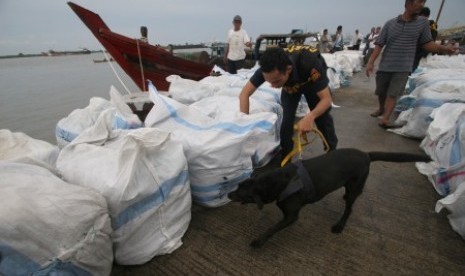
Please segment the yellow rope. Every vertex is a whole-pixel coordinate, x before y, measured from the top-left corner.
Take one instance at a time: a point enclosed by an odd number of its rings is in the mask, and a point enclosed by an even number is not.
[[[285,167],[283,166],[288,163],[296,154],[299,154],[299,158],[302,159],[302,146],[304,146],[310,143],[308,139],[306,134],[303,134],[299,131],[296,136],[296,137],[293,138],[294,142],[294,147],[292,151],[283,159],[281,163],[281,167]],[[317,133],[323,143],[326,150],[326,152],[330,149],[327,142],[323,135],[318,129],[314,128],[310,131]],[[303,139],[303,144],[301,140],[301,139]]]

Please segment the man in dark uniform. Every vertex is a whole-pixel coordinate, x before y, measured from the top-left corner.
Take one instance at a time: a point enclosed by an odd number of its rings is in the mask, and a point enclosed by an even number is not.
[[[260,66],[243,88],[240,95],[240,111],[247,114],[249,113],[249,97],[254,93],[256,89],[266,81],[270,83],[273,88],[282,88],[281,95],[281,104],[283,108],[283,119],[280,134],[282,160],[293,148],[293,133],[295,121],[295,113],[302,95],[304,95],[311,111],[302,118],[297,124],[297,130],[303,133],[307,133],[313,129],[315,123],[327,141],[329,146],[329,150],[335,149],[338,141],[335,131],[333,119],[330,113],[332,103],[332,99],[329,87],[328,88],[329,80],[326,75],[327,67],[325,61],[316,48],[308,46],[291,46],[290,48],[284,49],[278,47],[266,50],[262,55],[259,62]]]
[[[421,59],[427,57],[429,53],[429,52],[425,50],[419,45],[418,47],[417,45],[417,51],[415,57],[414,64],[412,70],[413,73],[417,68]],[[433,41],[436,41],[438,33],[437,30],[437,25],[435,21],[433,20],[429,20],[431,34]],[[430,17],[430,10],[429,8],[425,6],[418,15],[421,16],[428,18]]]

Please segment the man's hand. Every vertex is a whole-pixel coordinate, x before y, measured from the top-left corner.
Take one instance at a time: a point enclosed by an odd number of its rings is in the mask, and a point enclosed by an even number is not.
[[[374,64],[372,62],[368,62],[366,66],[366,74],[369,78],[370,74],[372,74],[374,69]]]
[[[458,52],[459,48],[460,47],[450,44],[449,44],[445,46],[444,53],[450,55],[457,55],[459,51]]]
[[[312,114],[310,113],[309,113],[296,124],[297,128],[296,130],[301,133],[304,134],[309,132],[312,131],[314,124],[314,119]]]

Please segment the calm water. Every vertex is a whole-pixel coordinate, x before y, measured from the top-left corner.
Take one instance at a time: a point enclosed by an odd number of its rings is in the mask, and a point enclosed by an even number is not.
[[[96,54],[67,56],[0,59],[0,129],[9,129],[14,132],[23,132],[34,138],[56,143],[54,132],[57,122],[75,109],[87,107],[90,97],[96,96],[109,99],[109,91],[112,84],[123,94],[127,93],[108,63],[94,63],[93,59],[99,60],[104,58],[102,53],[94,53]],[[123,72],[116,62],[112,62],[120,78],[131,92],[138,92],[139,90],[129,77]]]

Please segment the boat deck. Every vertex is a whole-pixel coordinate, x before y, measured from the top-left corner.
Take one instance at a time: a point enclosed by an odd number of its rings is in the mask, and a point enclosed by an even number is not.
[[[273,236],[261,249],[253,249],[248,245],[252,239],[281,218],[280,210],[273,204],[266,205],[260,212],[254,205],[242,205],[234,203],[214,209],[193,205],[191,224],[183,239],[183,245],[171,254],[156,257],[144,265],[136,266],[114,266],[112,275],[407,275],[463,275],[465,268],[465,241],[450,227],[446,214],[434,212],[435,203],[440,198],[426,178],[417,171],[413,163],[401,164],[376,162],[371,165],[371,171],[363,194],[357,200],[343,234],[332,234],[330,228],[342,214],[344,206],[342,189],[311,205],[306,205],[301,212],[299,222]],[[396,151],[420,153],[419,140],[413,140],[386,131],[377,126],[377,120],[368,115],[377,108],[377,101],[374,95],[374,76],[370,80],[360,72],[353,77],[351,87],[342,88],[335,92],[335,104],[342,106],[332,110],[341,147],[353,147],[369,151]],[[321,146],[318,140],[306,148],[305,156],[314,156],[321,153]]]

